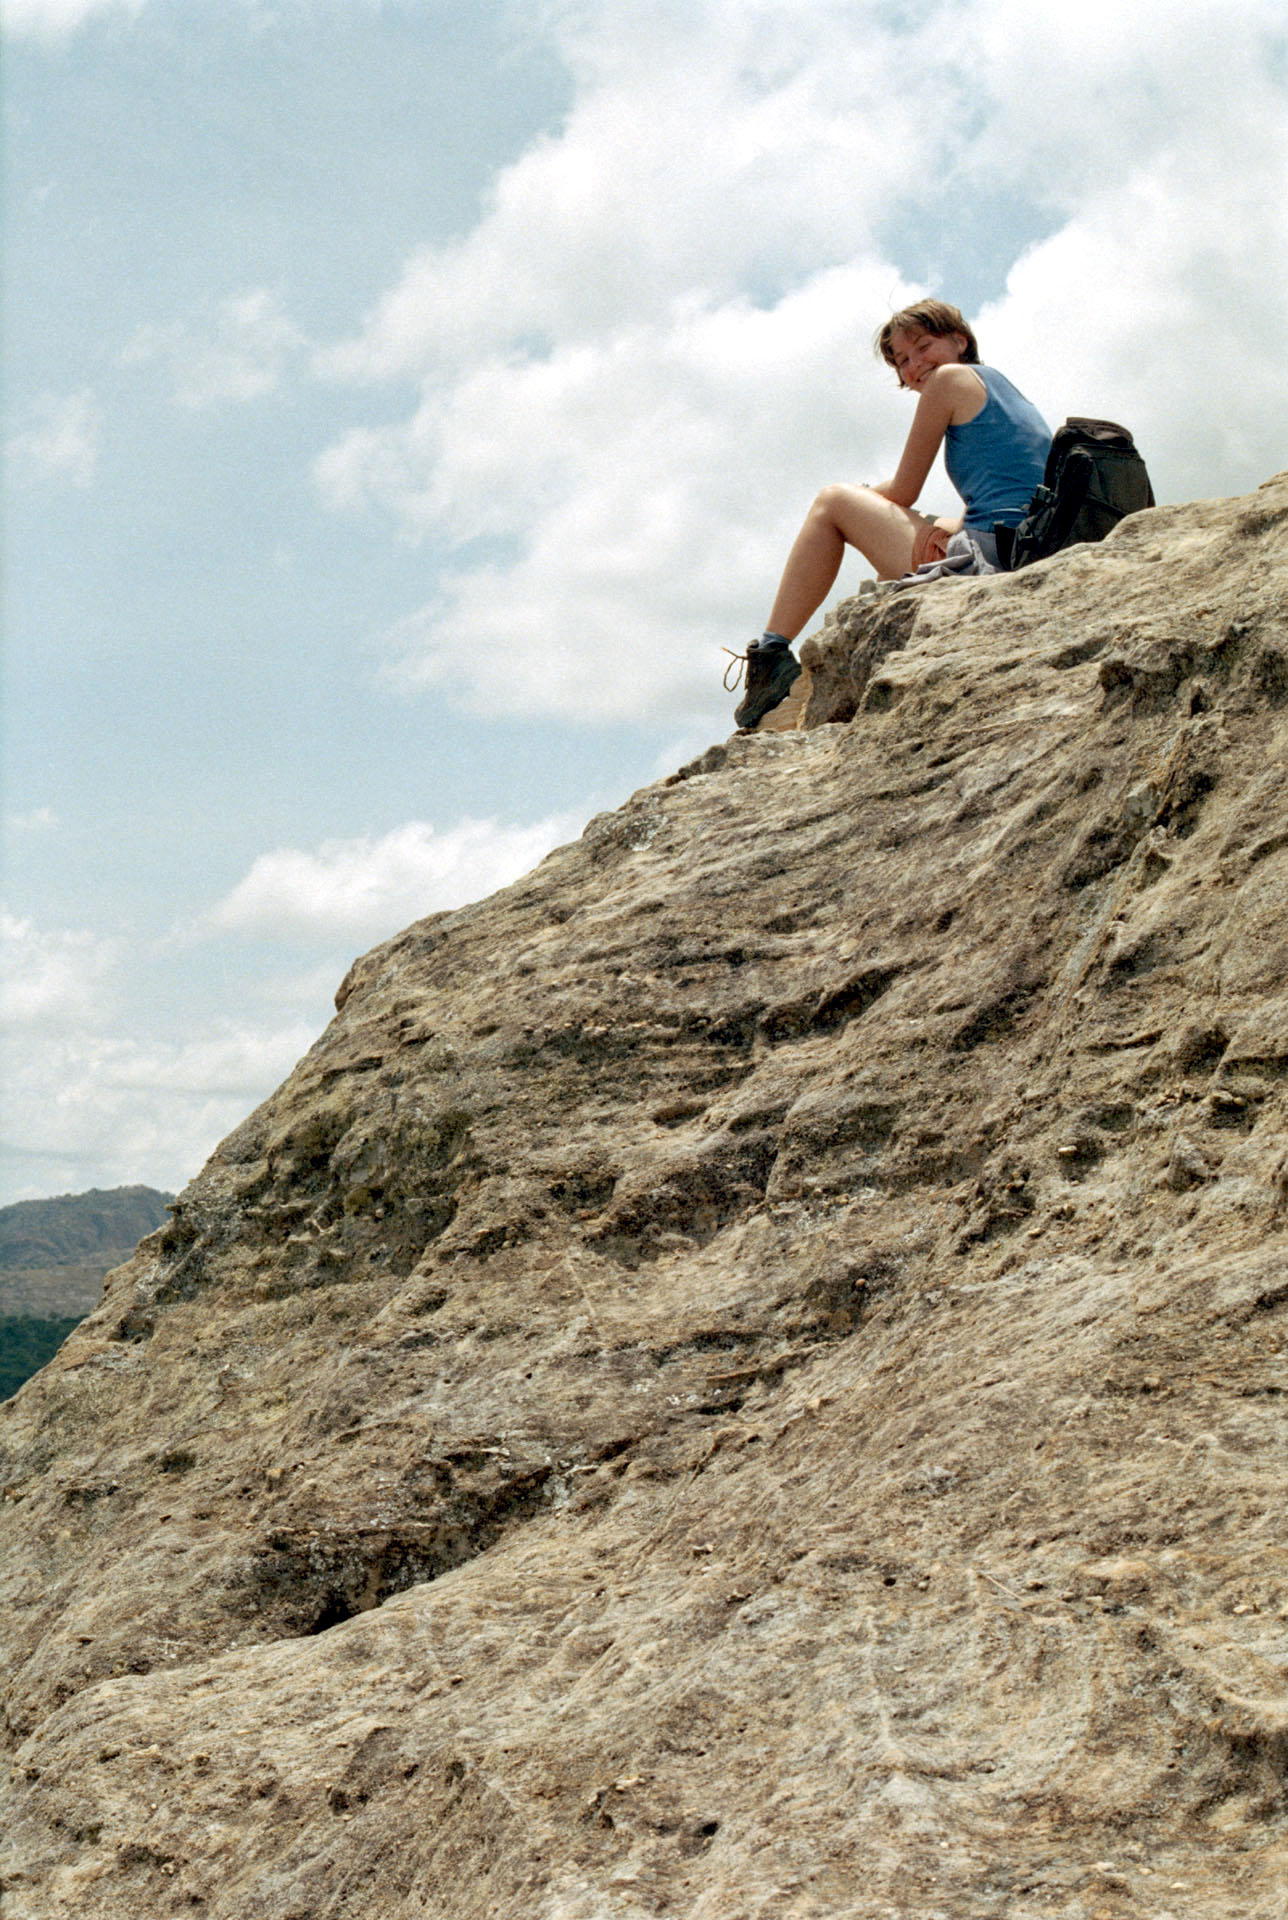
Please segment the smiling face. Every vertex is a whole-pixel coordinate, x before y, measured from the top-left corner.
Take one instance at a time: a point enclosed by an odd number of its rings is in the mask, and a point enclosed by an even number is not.
[[[918,328],[894,331],[890,339],[890,358],[902,385],[917,392],[935,367],[961,363],[968,349],[968,339],[963,333],[934,334]]]

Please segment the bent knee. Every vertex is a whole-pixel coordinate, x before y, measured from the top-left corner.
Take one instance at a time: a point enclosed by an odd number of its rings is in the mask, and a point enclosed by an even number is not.
[[[820,490],[813,501],[811,511],[834,522],[852,508],[857,498],[869,494],[868,488],[848,483],[831,483]]]

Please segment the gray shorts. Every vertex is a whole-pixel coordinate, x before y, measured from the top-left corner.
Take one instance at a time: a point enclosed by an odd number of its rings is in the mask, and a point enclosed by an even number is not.
[[[944,559],[925,563],[900,578],[899,587],[946,578],[958,578],[991,574],[1001,570],[996,539],[991,528],[972,528],[959,530],[948,539]]]

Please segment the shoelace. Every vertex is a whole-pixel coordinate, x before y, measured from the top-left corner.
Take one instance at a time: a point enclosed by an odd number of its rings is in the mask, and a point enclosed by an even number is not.
[[[744,675],[750,656],[750,652],[736,653],[727,648],[721,648],[729,656],[731,664],[724,669],[723,684],[726,691],[736,690],[743,682]],[[734,680],[730,681],[729,673],[736,669]]]

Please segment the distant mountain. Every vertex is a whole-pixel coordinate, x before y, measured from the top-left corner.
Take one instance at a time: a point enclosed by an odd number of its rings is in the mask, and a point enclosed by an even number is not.
[[[78,1263],[106,1252],[132,1251],[140,1239],[165,1222],[165,1207],[175,1197],[141,1184],[107,1190],[93,1189],[80,1194],[22,1201],[0,1208],[0,1271]]]
[[[109,1190],[92,1189],[84,1193],[18,1202],[0,1209],[0,1314],[42,1319],[78,1318],[97,1304],[104,1275],[130,1257],[141,1238],[165,1223],[167,1204],[173,1196],[140,1184]]]

